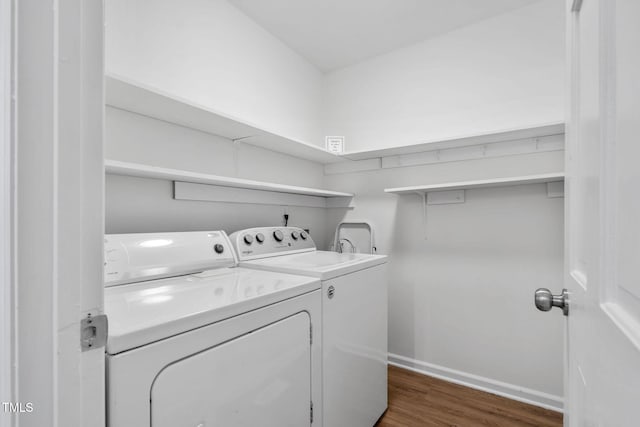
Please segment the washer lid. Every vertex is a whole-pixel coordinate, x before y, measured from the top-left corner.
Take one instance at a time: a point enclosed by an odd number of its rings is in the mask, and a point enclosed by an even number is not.
[[[108,354],[115,354],[228,318],[314,290],[320,288],[320,281],[314,278],[239,268],[223,268],[192,275],[150,281],[105,288],[105,309],[109,322],[109,333],[107,348]]]
[[[325,251],[314,251],[305,253],[277,256],[242,262],[239,264],[244,267],[294,274],[306,275],[319,278],[325,280],[381,264],[385,263],[388,258],[384,255],[376,255],[356,253],[341,253]]]

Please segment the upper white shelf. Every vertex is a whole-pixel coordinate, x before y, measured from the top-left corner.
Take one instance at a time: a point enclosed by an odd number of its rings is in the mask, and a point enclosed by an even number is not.
[[[135,163],[124,162],[113,160],[105,160],[105,173],[110,174],[159,179],[183,182],[247,189],[310,196],[329,198],[338,197],[345,197],[350,198],[354,196],[352,193],[348,193],[280,184],[206,174],[195,172],[159,167]]]
[[[347,152],[339,156],[351,160],[363,160],[375,158],[380,158],[425,152],[446,149],[479,145],[500,142],[562,134],[564,133],[564,123],[552,123],[524,128],[519,128],[479,134],[462,137],[429,141],[417,144],[374,150]]]
[[[241,140],[245,143],[300,158],[322,163],[329,163],[343,161],[340,157],[312,144],[279,135],[260,128],[247,122],[163,91],[116,75],[105,75],[106,104],[113,107],[224,137],[233,140]]]
[[[486,187],[497,187],[526,184],[544,183],[560,181],[564,181],[564,173],[550,173],[544,174],[492,179],[468,181],[426,185],[394,188],[390,188],[383,190],[387,193],[403,194],[412,193],[427,193],[433,191],[455,190]]]

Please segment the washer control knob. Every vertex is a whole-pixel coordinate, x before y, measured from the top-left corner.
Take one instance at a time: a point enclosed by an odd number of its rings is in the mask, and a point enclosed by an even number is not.
[[[300,237],[304,240],[308,239],[307,238],[307,233],[305,231],[301,231],[300,233]]]
[[[299,236],[299,232],[297,231],[292,231],[291,236],[294,240],[298,240]]]
[[[252,235],[248,234],[245,234],[243,237],[245,244],[250,245],[252,244],[254,239]]]
[[[214,251],[218,254],[222,254],[224,251],[224,247],[223,245],[218,243],[214,245]]]
[[[282,231],[280,230],[275,230],[273,233],[273,237],[274,237],[276,241],[280,242],[284,239],[284,235]]]
[[[265,237],[264,234],[260,233],[257,233],[256,235],[256,239],[258,243],[263,243],[265,241]]]

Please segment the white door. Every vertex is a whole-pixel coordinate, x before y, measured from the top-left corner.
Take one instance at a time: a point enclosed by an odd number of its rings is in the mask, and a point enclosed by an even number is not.
[[[308,313],[302,312],[177,362],[163,369],[153,383],[151,391],[151,418],[153,427],[193,427],[197,426],[244,427],[256,426],[271,427],[299,427],[311,425],[311,367],[310,318]]]
[[[569,293],[570,309],[567,325],[567,368],[565,382],[566,405],[565,426],[640,426],[640,219],[640,31],[640,2],[628,0],[568,0],[567,5],[570,84],[569,90],[570,108],[567,133],[566,266],[566,283]]]

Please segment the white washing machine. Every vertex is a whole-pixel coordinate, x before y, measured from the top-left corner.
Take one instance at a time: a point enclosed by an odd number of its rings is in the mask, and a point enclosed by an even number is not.
[[[387,408],[387,293],[386,256],[352,253],[342,253],[319,251],[308,233],[296,227],[268,227],[243,230],[232,234],[230,238],[236,249],[240,266],[266,271],[305,275],[322,279],[322,343],[323,419],[325,427],[372,427]]]
[[[107,349],[107,417],[109,427],[138,427],[287,426],[322,425],[321,414],[313,412],[313,406],[321,407],[320,281],[314,278],[277,273],[269,273],[237,267],[231,244],[223,231],[205,232],[105,235],[105,308],[109,323]]]

